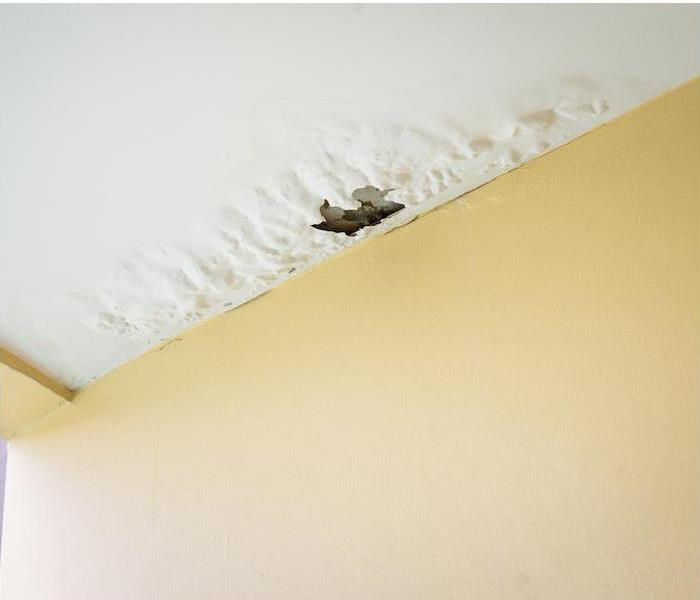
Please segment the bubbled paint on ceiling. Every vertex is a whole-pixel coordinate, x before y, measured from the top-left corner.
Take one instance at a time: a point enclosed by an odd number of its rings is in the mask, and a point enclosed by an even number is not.
[[[363,239],[379,235],[579,135],[700,73],[699,8],[675,5],[383,6],[373,5],[223,6],[2,6],[0,16],[0,344],[71,388],[78,388],[202,320],[231,309]],[[390,197],[407,208],[352,237],[313,229],[322,199],[350,209],[352,189],[369,185],[397,189]]]

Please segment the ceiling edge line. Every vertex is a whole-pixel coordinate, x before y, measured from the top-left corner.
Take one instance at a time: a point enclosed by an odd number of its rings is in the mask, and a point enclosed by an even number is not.
[[[74,397],[76,393],[57,382],[14,354],[0,347],[0,363],[26,376],[66,400],[71,401]]]

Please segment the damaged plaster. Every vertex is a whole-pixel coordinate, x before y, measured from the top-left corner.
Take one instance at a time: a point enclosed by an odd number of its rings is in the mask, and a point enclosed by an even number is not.
[[[93,292],[86,290],[81,294],[85,326],[145,348],[161,342],[196,323],[241,304],[291,277],[313,266],[359,240],[381,234],[568,141],[606,120],[609,104],[606,98],[568,91],[570,97],[533,110],[526,111],[492,129],[473,131],[453,117],[440,128],[392,125],[372,128],[352,123],[343,133],[329,127],[320,145],[293,169],[251,190],[246,197],[235,199],[195,225],[195,234],[184,246],[158,246],[143,248]],[[368,229],[357,228],[352,236],[332,236],[309,227],[318,213],[318,198],[330,195],[339,199],[341,211],[353,210],[359,190],[376,186],[356,187],[369,181],[391,192],[397,206],[406,208]]]
[[[386,199],[387,195],[394,190],[393,188],[382,190],[372,186],[355,189],[351,195],[354,201],[359,203],[360,207],[356,209],[346,209],[336,206],[331,206],[326,198],[319,208],[319,212],[324,219],[321,223],[311,224],[315,229],[338,233],[343,233],[350,237],[354,237],[360,229],[369,226],[376,226],[384,219],[405,208],[404,204],[391,201]]]

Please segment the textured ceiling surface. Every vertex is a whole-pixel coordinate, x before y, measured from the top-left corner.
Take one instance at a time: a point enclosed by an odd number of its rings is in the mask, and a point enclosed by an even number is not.
[[[79,387],[206,318],[231,309],[363,239],[379,235],[579,135],[700,73],[700,9],[692,6],[497,6],[305,6],[0,6],[0,344],[73,389]],[[389,198],[407,207],[354,237],[314,229],[321,201],[353,209],[352,190],[369,185],[396,189]]]

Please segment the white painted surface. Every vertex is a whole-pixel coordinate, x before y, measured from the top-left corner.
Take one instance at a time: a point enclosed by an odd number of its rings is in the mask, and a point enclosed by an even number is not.
[[[694,6],[211,6],[103,7],[77,6],[3,6],[0,13],[0,343],[71,387],[78,387],[202,319],[232,308],[353,243],[353,239],[312,229],[322,198],[351,207],[351,189],[368,184],[400,188],[392,198],[409,206],[382,226],[361,232],[358,239],[382,232],[602,123],[700,73],[700,10]]]

